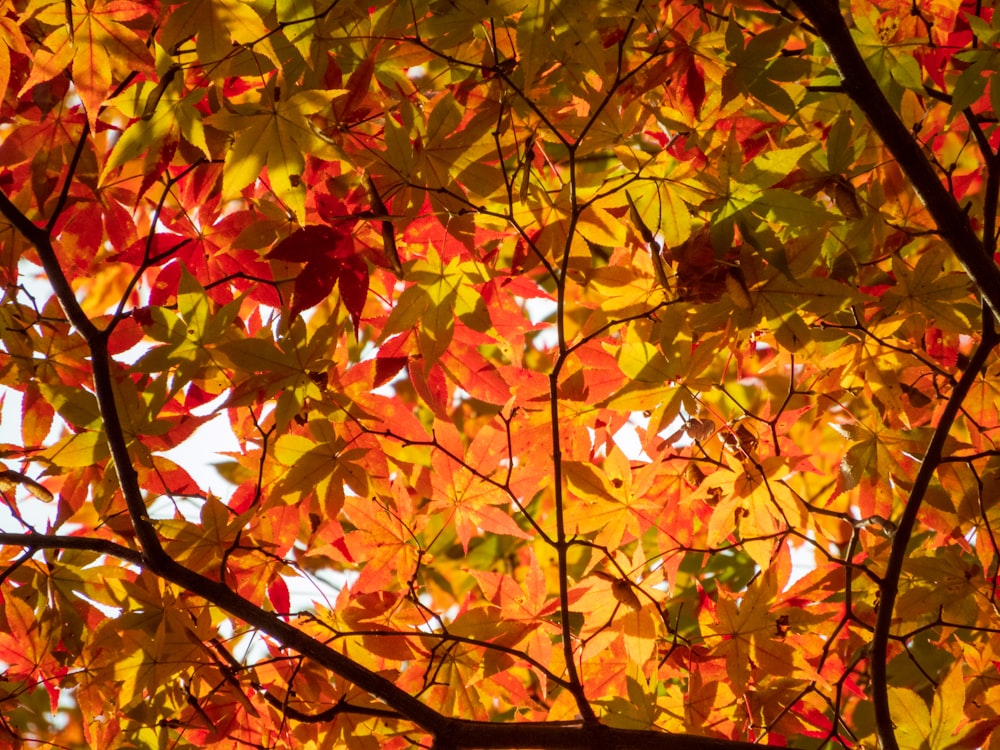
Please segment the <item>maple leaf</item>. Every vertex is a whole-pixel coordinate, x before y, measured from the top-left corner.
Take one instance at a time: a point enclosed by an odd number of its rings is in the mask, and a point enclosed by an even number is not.
[[[455,466],[453,461],[439,453],[434,460],[434,473],[431,480],[437,495],[428,508],[430,512],[449,512],[461,545],[467,553],[472,537],[486,533],[500,534],[524,538],[531,538],[530,534],[525,533],[511,516],[509,509],[510,503],[509,497],[501,490],[477,478],[467,469]]]
[[[61,74],[64,69],[71,68],[76,89],[84,105],[91,128],[95,131],[99,110],[110,94],[116,77],[120,80],[130,73],[153,73],[153,57],[140,37],[124,24],[148,15],[150,11],[143,5],[125,0],[100,0],[94,3],[73,2],[67,18],[67,9],[60,3],[45,3],[36,17],[39,22],[56,27],[45,40],[43,51],[36,56],[31,74],[21,88],[21,95],[37,84]]]
[[[11,59],[10,55],[11,51],[28,56],[30,52],[23,34],[18,24],[6,14],[6,10],[10,0],[5,0],[0,5],[0,26],[3,30],[0,42],[0,91],[7,92],[11,74]]]
[[[318,304],[330,295],[335,287],[339,287],[340,297],[350,316],[357,334],[368,291],[369,275],[367,264],[355,251],[353,238],[344,224],[338,227],[315,225],[300,229],[278,243],[267,255],[272,259],[306,264],[296,278],[292,299],[291,314],[295,315]]]
[[[886,300],[899,310],[900,315],[922,314],[929,324],[957,332],[968,329],[970,318],[976,311],[967,304],[968,276],[958,272],[947,272],[945,267],[947,258],[943,249],[935,248],[922,254],[912,270],[899,256],[893,258],[893,271],[897,284],[885,293]]]
[[[169,48],[190,37],[193,32],[196,36],[196,48],[198,59],[209,63],[209,68],[218,76],[226,71],[217,65],[231,54],[234,44],[239,45],[259,44],[266,52],[271,50],[266,40],[269,35],[268,27],[253,6],[233,0],[173,0],[169,3],[173,7],[167,15],[162,37],[163,46]]]
[[[923,698],[911,689],[902,687],[890,689],[890,697],[903,721],[899,735],[899,747],[903,750],[914,750],[925,747],[946,749],[965,747],[979,743],[993,728],[994,721],[967,722],[964,718],[966,695],[966,688],[961,664],[956,664],[948,672],[935,690],[930,711]]]
[[[773,634],[780,629],[780,615],[771,611],[778,582],[774,571],[770,570],[753,580],[738,603],[733,596],[721,596],[714,610],[704,610],[702,617],[707,631],[723,638],[713,649],[715,653],[725,656],[727,673],[735,690],[740,691],[747,689],[753,674],[758,670],[770,675],[787,674],[800,659],[790,644],[772,638]]]
[[[376,504],[359,498],[348,498],[345,503],[344,515],[360,528],[347,534],[345,542],[350,555],[354,558],[365,562],[355,586],[356,591],[381,591],[392,586],[393,581],[407,581],[417,569],[419,554],[413,532],[396,512],[381,508]],[[405,510],[407,506],[401,505],[399,510]]]
[[[0,2],[0,376],[4,426],[0,433],[0,659],[5,663],[3,744],[12,730],[53,746],[493,746],[671,746],[992,747],[1000,724],[995,600],[1000,359],[989,309],[1000,310],[1000,274],[994,261],[1000,175],[1000,18],[987,3],[786,4],[607,1],[591,5],[513,0],[240,3],[235,0],[177,0],[158,6],[127,0]]]
[[[212,157],[205,137],[201,114],[195,106],[204,94],[200,91],[182,92],[177,70],[171,68],[158,84],[140,83],[108,103],[135,121],[122,132],[104,165],[101,177],[144,154],[147,172],[157,176],[156,162],[164,149],[175,147],[181,136],[202,152],[207,159]]]
[[[503,640],[523,643],[526,652],[544,666],[551,662],[553,650],[552,635],[558,631],[552,617],[557,612],[558,603],[548,591],[546,577],[536,557],[532,555],[523,582],[515,581],[511,576],[487,571],[477,571],[473,574],[487,599],[498,606],[502,619],[520,625],[512,634],[504,634]]]
[[[335,155],[311,124],[311,116],[329,107],[335,91],[301,91],[287,98],[279,98],[272,86],[266,100],[258,104],[232,106],[205,119],[212,126],[236,133],[235,141],[227,153],[223,181],[223,196],[229,198],[237,197],[243,189],[261,177],[264,167],[276,193],[288,206],[301,223],[305,223],[305,204],[306,186],[303,179],[306,153]]]

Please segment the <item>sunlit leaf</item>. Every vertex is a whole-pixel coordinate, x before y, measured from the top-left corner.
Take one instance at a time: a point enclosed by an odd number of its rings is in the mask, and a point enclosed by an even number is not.
[[[1000,172],[1000,17],[988,3],[923,0],[919,3],[471,0],[237,2],[233,0],[0,0],[0,660],[0,746],[272,748],[535,747],[887,747],[994,748],[1000,743],[1000,641],[995,578],[1000,561],[1000,355],[991,310],[1000,310],[1000,273],[994,263]]]

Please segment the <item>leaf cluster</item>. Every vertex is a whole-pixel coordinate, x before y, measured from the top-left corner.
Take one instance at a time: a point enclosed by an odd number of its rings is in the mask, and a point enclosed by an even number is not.
[[[65,747],[750,747],[995,747],[997,740],[998,431],[996,215],[1000,184],[996,19],[980,5],[936,0],[882,8],[864,3],[557,1],[72,2],[0,0],[0,374],[4,388],[0,481],[0,738],[13,746],[41,741]],[[206,474],[178,455],[191,446],[215,466]]]

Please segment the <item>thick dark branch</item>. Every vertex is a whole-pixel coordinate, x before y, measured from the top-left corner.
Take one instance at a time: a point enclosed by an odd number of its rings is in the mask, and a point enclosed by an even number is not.
[[[515,648],[496,643],[450,633],[446,629],[442,632],[425,632],[378,630],[352,630],[343,632],[331,629],[337,638],[356,638],[360,637],[381,638],[418,638],[440,642],[461,643],[485,650],[490,650],[509,655],[524,661],[544,674],[546,678],[554,684],[567,689],[572,687],[566,680],[552,672],[541,663],[527,654]],[[316,622],[325,627],[330,627],[317,618]]]
[[[58,261],[53,248],[49,231],[39,227],[17,208],[4,193],[0,192],[0,212],[37,250],[45,273],[69,321],[86,339],[99,334],[97,329],[83,311],[76,299],[75,294]]]
[[[75,537],[22,534],[1,534],[0,544],[18,544],[26,548],[73,548],[90,549],[125,559],[215,605],[236,618],[270,636],[273,640],[334,672],[387,704],[390,708],[436,736],[436,746],[454,748],[553,748],[588,747],[603,750],[638,746],[667,750],[751,750],[759,745],[683,735],[609,728],[599,725],[575,725],[475,722],[446,717],[381,675],[371,671],[282,619],[232,591],[229,587],[175,561],[161,546],[154,524],[149,518],[115,402],[113,376],[107,346],[107,332],[97,328],[81,308],[55,254],[50,233],[34,224],[7,197],[0,192],[0,212],[36,247],[48,278],[68,318],[87,340],[91,353],[94,384],[112,458],[142,553],[107,541]],[[584,699],[581,706],[590,710]]]
[[[489,723],[473,721],[456,720],[451,722],[448,732],[438,734],[434,747],[495,749],[508,748],[590,748],[594,750],[633,750],[638,747],[647,750],[761,750],[762,745],[743,742],[646,730],[633,730],[612,728],[601,725],[542,723]]]
[[[872,75],[854,43],[836,0],[795,0],[797,6],[808,19],[829,50],[841,74],[844,92],[858,105],[908,178],[934,220],[940,235],[946,241],[978,288],[995,315],[1000,315],[1000,273],[955,198],[944,185],[921,146],[890,104]]]
[[[796,0],[796,4],[811,23],[829,50],[841,74],[844,92],[858,105],[904,172],[930,213],[942,238],[947,242],[979,290],[994,316],[1000,315],[1000,272],[992,259],[993,237],[989,237],[986,247],[973,230],[968,217],[942,182],[922,147],[886,99],[855,45],[836,0]],[[877,732],[882,750],[894,750],[898,748],[888,702],[888,649],[894,606],[903,565],[922,500],[940,462],[945,442],[965,398],[1000,339],[988,310],[984,305],[983,338],[969,365],[956,385],[937,424],[900,519],[883,579],[880,585],[880,601],[871,651],[873,695]],[[987,200],[997,201],[995,178],[987,187]],[[994,227],[989,215],[995,208],[987,204],[987,226]],[[995,155],[987,153],[983,156],[993,163]]]
[[[651,750],[760,750],[760,744],[654,731],[622,729],[576,723],[499,723],[449,719],[427,707],[380,676],[370,672],[272,614],[262,610],[220,584],[209,580],[174,562],[172,571],[158,573],[165,578],[210,601],[247,623],[267,633],[289,648],[320,663],[383,700],[402,714],[438,736],[438,746],[460,748],[592,748],[599,750],[642,747]],[[136,551],[106,540],[54,535],[0,533],[0,544],[39,549],[85,549],[117,557],[136,564],[142,564],[142,558]],[[394,713],[373,708],[342,704],[329,710],[329,718],[347,712],[390,718]],[[315,722],[317,718],[289,714],[290,718]]]
[[[268,634],[284,645],[314,660],[382,700],[427,730],[436,732],[449,722],[446,718],[385,678],[369,670],[235,593],[224,584],[212,580],[178,563],[163,549],[154,525],[149,518],[136,471],[132,463],[114,395],[115,391],[106,334],[92,323],[77,301],[55,253],[49,232],[35,225],[4,194],[0,193],[0,212],[34,245],[40,256],[46,274],[63,308],[73,325],[84,335],[91,350],[94,386],[105,429],[106,439],[142,553],[140,558],[130,549],[126,558],[143,565],[151,572],[215,604],[246,623]],[[31,535],[22,535],[25,547],[37,546],[38,538]],[[108,554],[116,554],[110,547]]]
[[[36,249],[48,280],[60,304],[72,325],[82,334],[90,348],[95,390],[107,437],[108,444],[136,535],[144,554],[153,562],[167,557],[149,520],[136,473],[132,465],[116,404],[110,357],[107,348],[107,334],[96,327],[86,314],[77,300],[73,289],[62,268],[54,248],[50,231],[39,227],[15,206],[4,193],[0,193],[0,212]]]
[[[288,717],[304,723],[323,723],[334,720],[340,713],[350,713],[373,717],[398,720],[404,718],[393,710],[366,706],[355,706],[342,697],[336,704],[325,710],[314,713],[308,713],[290,705],[288,699],[292,694],[290,689],[283,700],[261,685],[253,676],[253,671],[237,660],[219,640],[213,638],[211,643],[215,651],[211,655],[234,689],[243,691],[236,676],[241,672],[249,672],[250,683],[264,700]]]
[[[0,532],[0,546],[13,546],[25,548],[30,550],[53,549],[69,549],[90,551],[115,557],[137,565],[142,564],[142,555],[137,551],[108,540],[96,538],[59,535],[48,535],[28,533],[6,533]]]
[[[324,723],[332,721],[340,714],[347,713],[390,720],[402,718],[396,712],[386,709],[382,709],[363,706],[356,706],[342,700],[333,706],[327,709],[314,714],[309,714],[289,705],[285,701],[263,690],[260,694],[267,702],[290,718],[305,723]]]
[[[234,592],[225,585],[211,580],[175,561],[164,553],[164,558],[153,564],[147,556],[107,540],[55,535],[0,533],[0,544],[21,546],[30,549],[83,549],[111,555],[146,568],[183,589],[216,605],[235,617],[269,635],[281,644],[317,662],[392,706],[408,719],[433,732],[444,731],[452,721],[424,704],[380,675],[370,671],[321,642],[307,635],[273,613],[267,612]]]
[[[105,407],[114,405],[113,388],[109,372],[99,371],[97,362],[102,361],[107,369],[108,356],[99,357],[95,350],[94,379],[111,449],[130,511],[136,507],[142,508],[143,518],[137,521],[133,518],[136,529],[146,527],[154,536],[152,545],[143,538],[143,558],[149,570],[184,589],[213,603],[244,622],[268,634],[278,642],[315,661],[387,703],[391,707],[429,731],[436,732],[447,725],[447,719],[384,677],[369,670],[323,643],[304,633],[275,614],[265,610],[236,593],[223,583],[212,580],[178,563],[164,551],[145,512],[136,472],[128,457],[127,446],[120,422],[110,423]],[[124,454],[124,465],[119,462],[118,454]]]

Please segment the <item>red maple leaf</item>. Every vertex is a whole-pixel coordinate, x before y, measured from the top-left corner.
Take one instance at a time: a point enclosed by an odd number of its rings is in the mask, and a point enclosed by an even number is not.
[[[331,294],[335,286],[339,285],[341,299],[351,317],[356,332],[368,292],[369,276],[367,264],[355,251],[353,238],[347,228],[318,225],[311,225],[298,230],[279,242],[267,256],[272,259],[306,264],[296,279],[293,291],[291,312],[293,316],[316,305]]]

